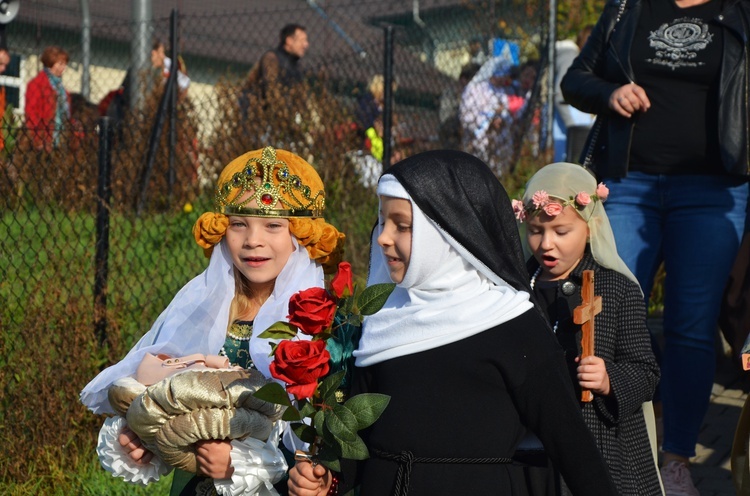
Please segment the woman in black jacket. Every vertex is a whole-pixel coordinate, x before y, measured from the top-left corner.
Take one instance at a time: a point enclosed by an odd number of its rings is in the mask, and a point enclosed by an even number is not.
[[[581,110],[598,114],[599,123],[594,126],[587,149],[598,177],[607,183],[612,193],[607,209],[620,253],[649,296],[658,265],[664,261],[666,270],[661,392],[664,426],[664,477],[667,494],[696,494],[687,469],[688,458],[695,454],[695,444],[708,404],[713,381],[715,332],[720,299],[745,226],[748,191],[748,49],[746,42],[750,28],[750,0],[622,0],[609,2],[588,41],[560,84],[565,100]]]

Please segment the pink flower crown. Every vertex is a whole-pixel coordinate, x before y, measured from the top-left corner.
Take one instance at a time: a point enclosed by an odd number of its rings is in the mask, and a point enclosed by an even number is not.
[[[566,206],[572,206],[578,209],[583,209],[592,202],[600,201],[605,202],[609,194],[609,190],[604,183],[599,183],[594,194],[590,195],[583,191],[577,193],[574,197],[570,197],[567,201],[558,201],[551,199],[548,193],[543,190],[536,191],[532,196],[530,201],[527,206],[520,200],[512,199],[512,205],[514,213],[519,222],[523,222],[530,215],[538,214],[542,211],[550,217],[554,217],[561,213]]]

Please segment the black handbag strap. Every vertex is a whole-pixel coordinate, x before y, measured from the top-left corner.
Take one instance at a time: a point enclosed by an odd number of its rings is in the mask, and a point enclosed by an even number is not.
[[[598,115],[591,131],[591,138],[589,141],[589,145],[582,165],[585,169],[589,169],[592,162],[593,155],[598,137],[601,131],[602,123],[602,119]],[[616,18],[611,30],[608,33],[606,39],[606,44],[609,45],[611,35],[614,29],[619,22],[624,12],[626,6],[627,0],[621,0]]]

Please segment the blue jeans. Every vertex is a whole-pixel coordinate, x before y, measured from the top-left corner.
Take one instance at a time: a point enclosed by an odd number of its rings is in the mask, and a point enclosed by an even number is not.
[[[718,313],[724,288],[738,249],[745,225],[748,200],[748,183],[743,180],[721,176],[697,175],[659,175],[631,172],[625,179],[603,179],[611,192],[605,206],[614,232],[619,254],[641,284],[646,299],[652,291],[654,277],[660,263],[664,262],[666,274],[664,290],[664,347],[661,353],[661,381],[660,385],[664,426],[663,451],[689,457],[694,456],[698,434],[709,403],[715,370],[715,349]]]

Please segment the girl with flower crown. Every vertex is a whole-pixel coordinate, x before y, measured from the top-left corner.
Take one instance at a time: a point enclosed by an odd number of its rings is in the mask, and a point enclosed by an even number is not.
[[[344,235],[323,219],[325,193],[322,181],[311,165],[293,153],[269,147],[244,154],[228,164],[219,176],[216,194],[216,210],[201,215],[193,230],[195,239],[210,259],[207,269],[181,289],[167,308],[123,360],[101,372],[81,393],[81,401],[96,414],[114,413],[107,391],[121,379],[135,376],[139,365],[147,354],[181,357],[193,354],[222,354],[233,365],[258,371],[270,379],[270,342],[257,336],[277,321],[287,321],[290,297],[301,290],[324,286],[324,273],[334,270],[340,258]],[[171,494],[277,494],[272,485],[287,468],[282,458],[280,470],[257,465],[256,454],[240,440],[202,440],[195,444],[197,475],[176,470]],[[126,472],[137,472],[160,462],[143,445],[133,431],[120,427],[114,438],[126,454],[109,466],[128,466]],[[293,450],[292,432],[284,432],[284,442]],[[123,472],[127,480],[138,479]]]
[[[581,403],[584,419],[593,433],[620,494],[636,496],[662,495],[654,450],[650,441],[642,405],[650,401],[659,378],[659,371],[650,344],[644,301],[639,285],[617,253],[613,235],[602,203],[606,200],[609,190],[581,166],[568,163],[555,163],[541,168],[529,181],[522,201],[512,200],[517,219],[526,224],[526,240],[533,256],[528,263],[531,289],[545,312],[559,342],[563,346],[576,397],[581,398],[581,387],[594,393],[594,401]],[[602,312],[596,315],[594,328],[595,356],[581,357],[581,325],[573,323],[573,310],[581,304],[582,275],[585,270],[594,270],[594,294],[602,297]]]
[[[391,401],[379,419],[363,436],[371,456],[352,471],[345,468],[338,477],[339,495],[358,483],[362,496],[528,494],[524,469],[511,459],[528,425],[539,435],[553,461],[577,496],[617,494],[576,402],[560,348],[540,311],[533,304],[510,200],[489,167],[479,159],[463,152],[442,150],[418,154],[397,163],[380,178],[377,189],[380,200],[379,222],[373,232],[368,285],[389,282],[397,283],[382,310],[366,318],[356,355],[355,389],[389,395]],[[290,494],[297,496],[325,496],[335,479],[323,466],[299,461],[290,471]]]

